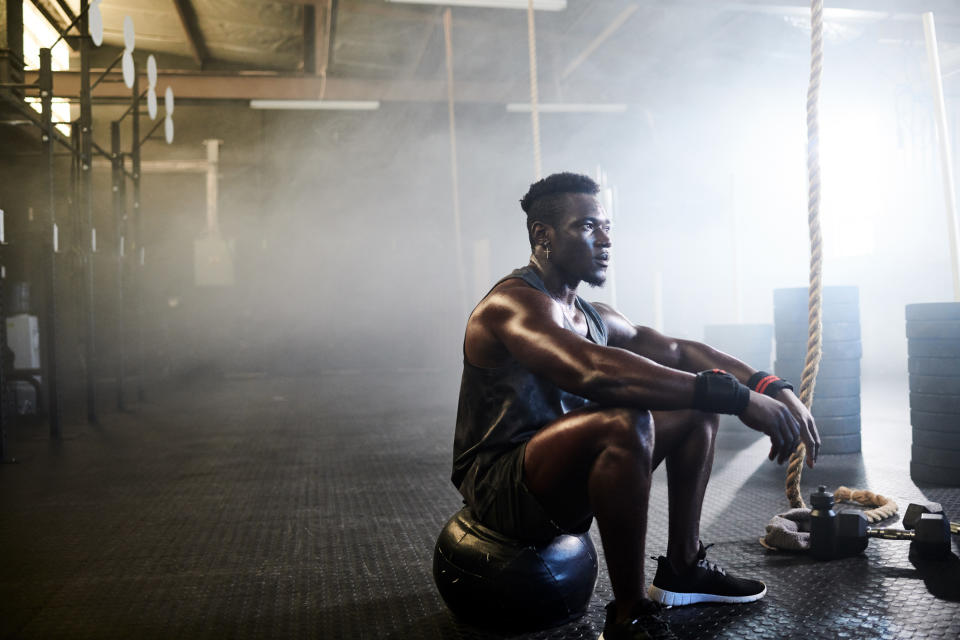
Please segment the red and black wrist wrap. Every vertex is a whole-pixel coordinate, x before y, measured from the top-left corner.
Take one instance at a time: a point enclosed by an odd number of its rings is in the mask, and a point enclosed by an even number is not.
[[[787,381],[782,379],[775,375],[762,371],[758,371],[749,378],[747,385],[750,389],[758,393],[762,393],[771,397],[776,397],[779,392],[784,389],[794,390],[793,385]]]
[[[693,404],[694,409],[715,413],[739,415],[746,409],[749,403],[750,393],[749,388],[741,383],[732,375],[720,369],[714,369],[698,373],[696,377]]]

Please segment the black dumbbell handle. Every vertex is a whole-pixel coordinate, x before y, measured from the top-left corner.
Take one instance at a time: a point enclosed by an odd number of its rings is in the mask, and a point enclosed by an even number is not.
[[[867,536],[871,537],[894,540],[914,540],[916,537],[916,533],[912,531],[897,529],[873,528],[867,528]]]

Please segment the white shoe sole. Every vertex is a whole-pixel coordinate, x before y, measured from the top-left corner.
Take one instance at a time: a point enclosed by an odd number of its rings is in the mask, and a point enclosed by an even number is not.
[[[649,598],[666,606],[682,606],[700,603],[743,603],[755,601],[764,597],[766,593],[766,586],[761,593],[745,596],[722,596],[713,594],[693,593],[678,593],[664,590],[652,585],[648,589]]]

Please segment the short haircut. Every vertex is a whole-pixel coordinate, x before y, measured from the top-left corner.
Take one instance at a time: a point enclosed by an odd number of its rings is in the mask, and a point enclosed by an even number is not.
[[[595,181],[586,175],[569,172],[562,172],[553,174],[532,184],[528,191],[520,201],[521,207],[527,215],[527,227],[529,239],[532,249],[534,242],[531,231],[534,222],[538,221],[554,227],[565,210],[566,195],[580,193],[590,195],[595,195],[599,193],[600,187]]]

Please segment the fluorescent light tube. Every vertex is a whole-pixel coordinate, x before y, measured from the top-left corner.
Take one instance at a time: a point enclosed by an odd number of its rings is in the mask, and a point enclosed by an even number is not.
[[[375,110],[380,108],[380,101],[319,100],[274,100],[256,99],[250,101],[250,107],[256,109],[291,110]]]
[[[388,2],[414,4],[457,6],[489,8],[518,9],[528,9],[528,0],[387,0]],[[567,0],[534,0],[534,9],[538,10],[557,11],[566,10]]]
[[[540,103],[537,110],[541,113],[622,113],[627,111],[627,105],[622,103]],[[507,112],[520,113],[530,113],[532,108],[530,103],[510,103],[506,105]]]

